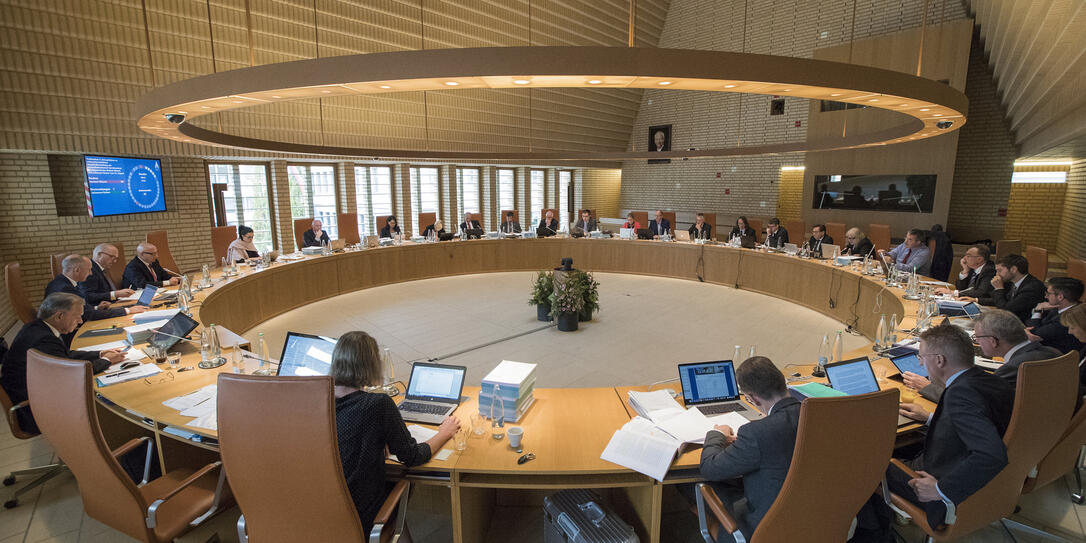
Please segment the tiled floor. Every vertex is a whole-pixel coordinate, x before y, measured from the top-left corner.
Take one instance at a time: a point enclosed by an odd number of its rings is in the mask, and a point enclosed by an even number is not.
[[[446,362],[469,366],[468,382],[476,382],[502,358],[539,363],[539,387],[625,385],[673,378],[677,362],[731,358],[735,344],[743,345],[744,356],[751,344],[780,365],[810,362],[824,333],[841,328],[840,324],[819,314],[773,298],[727,288],[684,281],[599,273],[602,313],[575,333],[567,334],[547,329],[447,359]],[[266,332],[273,354],[277,356],[287,329],[335,336],[354,329],[367,330],[393,351],[399,378],[406,378],[408,360],[439,356],[536,328],[533,308],[526,305],[531,274],[511,273],[429,280],[373,289],[319,302],[273,319],[247,335]],[[134,540],[84,515],[76,480],[64,474],[22,498],[17,509],[0,509],[0,543],[73,542],[129,542]],[[1022,512],[1014,517],[1039,527],[1050,527],[1069,539],[1086,542],[1086,507],[1071,504],[1063,481],[1021,499]],[[501,510],[490,541],[542,541],[542,512],[536,507],[510,507]],[[25,441],[15,440],[5,428],[0,433],[0,473],[54,461],[51,447],[41,437]],[[451,518],[412,510],[408,521],[417,542],[440,543],[451,541]],[[670,543],[698,542],[696,519],[682,508],[670,507],[663,516],[662,541]],[[216,533],[223,542],[236,541],[235,525],[239,512],[235,507],[180,540],[201,543]],[[1000,528],[991,527],[963,540],[972,542],[1011,541]],[[897,528],[907,541],[922,541],[920,530],[910,526]],[[845,351],[867,342],[862,338],[846,335]],[[12,490],[1,488],[0,499],[7,500]],[[1018,542],[1036,540],[1019,535]]]

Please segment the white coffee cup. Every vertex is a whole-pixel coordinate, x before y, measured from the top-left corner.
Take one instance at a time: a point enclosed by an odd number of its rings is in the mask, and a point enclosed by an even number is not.
[[[510,427],[507,431],[507,435],[509,439],[509,443],[510,447],[515,449],[520,447],[523,436],[523,429],[520,427]]]

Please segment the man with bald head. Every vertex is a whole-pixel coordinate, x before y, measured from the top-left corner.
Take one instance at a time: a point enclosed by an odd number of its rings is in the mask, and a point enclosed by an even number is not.
[[[329,237],[326,232],[322,229],[323,224],[319,218],[312,221],[311,229],[306,231],[303,235],[303,247],[320,246],[330,243]]]
[[[108,274],[108,270],[115,264],[119,257],[119,251],[114,245],[104,243],[95,247],[92,254],[90,274],[78,284],[79,294],[90,304],[96,306],[103,302],[109,302],[131,295],[135,292],[131,289],[119,289]]]
[[[77,285],[90,275],[92,266],[91,260],[83,255],[71,254],[62,260],[62,273],[56,276],[47,286],[45,290],[45,297],[56,292],[62,292],[83,297]],[[89,303],[83,304],[82,321],[98,320],[117,317],[137,313],[141,313],[147,309],[138,305],[130,308],[109,308],[109,301],[103,301],[96,306]]]
[[[176,277],[171,277],[171,273],[164,269],[158,261],[158,252],[157,247],[150,243],[144,242],[137,246],[136,256],[125,266],[122,282],[123,288],[141,289],[148,285],[159,287],[178,284],[180,280]]]

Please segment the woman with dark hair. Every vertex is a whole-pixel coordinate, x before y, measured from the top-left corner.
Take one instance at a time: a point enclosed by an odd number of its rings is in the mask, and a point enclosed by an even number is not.
[[[365,392],[362,387],[380,385],[382,380],[382,367],[377,343],[368,333],[353,330],[341,336],[334,347],[329,375],[333,378],[334,387],[338,443],[345,479],[366,534],[370,532],[375,517],[391,488],[385,479],[385,460],[388,453],[395,454],[401,463],[409,467],[424,464],[458,431],[461,423],[454,417],[448,417],[441,423],[435,436],[423,443],[418,443],[410,434],[393,400],[385,394]]]
[[[749,222],[745,216],[739,216],[736,221],[736,224],[731,231],[728,238],[730,240],[736,237],[744,238],[749,237],[756,242],[755,231],[749,226]]]
[[[241,225],[238,228],[238,239],[234,240],[228,247],[227,254],[227,259],[232,262],[242,262],[253,258],[257,258],[261,255],[252,241],[255,235],[253,228]]]
[[[380,233],[380,238],[391,238],[393,233],[400,235],[401,231],[395,216],[389,215],[386,221],[386,225],[382,229]]]

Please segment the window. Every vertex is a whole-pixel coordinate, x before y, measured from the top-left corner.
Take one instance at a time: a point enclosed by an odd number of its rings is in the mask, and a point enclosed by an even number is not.
[[[360,236],[377,235],[375,217],[383,215],[387,216],[392,214],[392,199],[391,168],[386,166],[361,167],[355,166],[356,200]]]
[[[338,239],[337,214],[334,167],[321,165],[288,165],[288,177],[292,218],[297,219],[311,217],[322,221],[323,228],[327,233],[330,239]]]
[[[260,252],[272,250],[274,246],[272,231],[271,208],[268,196],[266,167],[261,164],[210,164],[208,167],[211,184],[225,184],[227,189],[223,194],[227,224],[236,226],[243,225],[254,229],[254,243]]]
[[[542,210],[544,206],[544,198],[545,172],[541,170],[530,170],[530,204],[531,216],[533,220],[538,220],[541,216]]]
[[[498,176],[499,211],[506,210],[512,210],[515,208],[514,199],[514,184],[515,174],[514,170],[508,169],[498,169]],[[504,216],[501,220],[504,220]]]
[[[572,172],[568,171],[559,171],[558,175],[559,181],[559,211],[558,213],[560,226],[560,230],[565,230],[568,226],[568,190],[572,180]]]
[[[457,171],[459,195],[458,194],[459,208],[458,218],[462,219],[464,213],[480,213],[479,205],[480,201],[479,194],[479,170],[472,168],[458,168]]]
[[[439,188],[438,184],[439,172],[438,168],[428,167],[410,167],[412,194],[412,208],[414,212],[414,222],[420,232],[428,226],[420,223],[419,218],[419,213],[438,213],[438,196]]]

